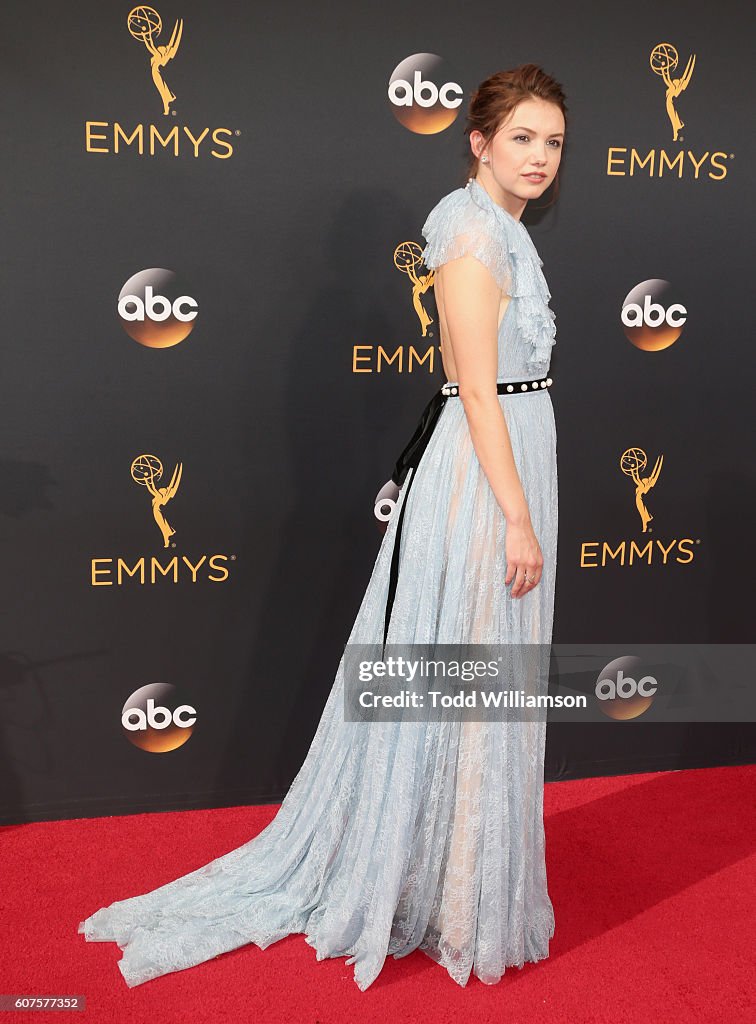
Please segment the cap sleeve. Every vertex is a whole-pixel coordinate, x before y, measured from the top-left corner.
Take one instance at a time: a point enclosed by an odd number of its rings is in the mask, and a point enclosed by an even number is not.
[[[422,233],[428,244],[421,255],[427,268],[434,270],[448,262],[464,256],[472,256],[487,267],[497,284],[506,294],[510,294],[512,279],[512,266],[507,243],[498,224],[490,211],[483,209],[474,202],[466,189],[460,189],[447,195],[433,208],[422,228]]]

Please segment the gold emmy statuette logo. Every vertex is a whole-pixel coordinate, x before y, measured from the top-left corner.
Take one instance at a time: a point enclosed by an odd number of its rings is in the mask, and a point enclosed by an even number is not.
[[[655,485],[660,473],[663,461],[663,456],[658,456],[651,475],[643,477],[639,474],[647,467],[647,454],[640,448],[630,448],[623,453],[620,459],[620,468],[625,475],[631,477],[635,485],[635,503],[642,522],[642,533],[646,532],[648,523],[654,518],[648,511],[644,503],[644,497]]]
[[[677,110],[677,102],[691,82],[697,58],[696,54],[691,54],[683,71],[678,77],[673,77],[681,61],[677,49],[670,42],[661,42],[652,49],[648,58],[651,71],[662,79],[665,90],[665,108],[672,130],[674,145],[668,149],[661,145],[637,145],[627,141],[622,145],[608,145],[607,150],[606,175],[613,177],[631,178],[644,176],[650,179],[675,178],[679,180],[721,182],[727,178],[735,154],[727,148],[715,149],[711,142],[697,152],[685,146],[682,132],[684,124]],[[663,128],[665,121],[659,110],[659,120]]]
[[[427,328],[434,320],[421,303],[421,296],[425,294],[432,285],[434,280],[434,272],[430,271],[426,274],[417,274],[417,268],[422,264],[422,250],[418,243],[410,241],[400,243],[395,249],[393,258],[396,268],[401,272],[407,275],[412,283],[412,303],[421,325],[423,337],[427,336]]]
[[[169,486],[156,488],[155,483],[163,477],[163,466],[159,458],[151,454],[143,454],[134,459],[131,465],[131,476],[136,483],[147,488],[152,496],[152,509],[154,518],[162,534],[165,548],[169,547],[169,538],[174,535],[175,531],[166,520],[162,510],[165,505],[173,498],[178,489],[182,474],[182,463],[176,464]]]
[[[672,126],[674,141],[683,141],[678,132],[685,126],[674,105],[676,99],[687,87],[691,79],[696,59],[695,54],[689,57],[684,73],[678,78],[671,78],[670,73],[676,70],[679,60],[678,51],[671,43],[659,43],[652,51],[650,55],[650,65],[654,73],[662,77],[666,88],[666,110]]]
[[[642,530],[639,535],[632,537],[586,539],[580,543],[579,563],[581,568],[592,569],[596,568],[646,566],[692,565],[702,542],[701,538],[688,536],[684,534],[668,537],[659,534],[649,524],[653,518],[645,504],[647,494],[654,488],[660,476],[664,457],[659,454],[650,473],[642,476],[647,467],[648,460],[645,450],[636,447],[626,449],[619,458],[619,468],[624,475],[631,478],[634,485],[635,505],[641,520]]]
[[[147,6],[137,6],[131,10],[127,17],[128,30],[133,38],[144,43],[150,55],[150,66],[153,81],[163,102],[163,113],[167,116],[170,112],[170,105],[176,98],[163,79],[160,71],[175,55],[180,44],[183,28],[183,18],[176,22],[168,45],[156,45],[154,39],[162,30],[162,22],[159,14],[154,8]]]

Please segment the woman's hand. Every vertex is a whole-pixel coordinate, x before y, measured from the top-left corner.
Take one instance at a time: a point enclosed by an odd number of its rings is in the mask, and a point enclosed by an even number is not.
[[[540,583],[544,561],[540,547],[529,518],[520,523],[507,522],[506,533],[506,543],[507,571],[505,579],[505,586],[515,579],[510,593],[512,597],[522,597]]]

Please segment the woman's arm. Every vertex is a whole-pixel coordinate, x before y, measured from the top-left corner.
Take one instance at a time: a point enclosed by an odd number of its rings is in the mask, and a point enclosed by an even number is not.
[[[475,257],[465,256],[446,263],[435,272],[442,277],[445,317],[459,385],[459,396],[463,404],[475,452],[507,522],[507,585],[519,568],[537,576],[535,582],[521,585],[519,575],[512,590],[513,597],[526,592],[540,581],[543,558],[531,524],[529,509],[515,463],[508,429],[496,388],[498,364],[498,316],[501,290],[487,268]]]
[[[445,316],[459,384],[459,396],[463,403],[474,448],[498,503],[508,522],[521,522],[529,518],[527,503],[515,464],[509,433],[496,388],[498,361],[498,315],[501,291],[485,266],[473,257],[463,257],[445,264],[435,272],[442,277]]]

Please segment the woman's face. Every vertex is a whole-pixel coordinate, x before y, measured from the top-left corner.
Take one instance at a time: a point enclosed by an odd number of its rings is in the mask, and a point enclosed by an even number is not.
[[[540,197],[553,181],[560,163],[565,131],[565,121],[561,109],[555,104],[541,99],[531,98],[520,103],[499,129],[487,147],[479,151],[479,157],[488,156],[488,163],[479,163],[478,177],[485,180],[489,190],[500,193],[492,197],[518,218],[528,200]],[[483,137],[477,132],[480,142]]]

